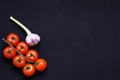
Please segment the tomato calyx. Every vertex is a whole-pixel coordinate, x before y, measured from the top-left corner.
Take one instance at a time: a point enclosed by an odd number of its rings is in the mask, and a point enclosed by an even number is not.
[[[20,50],[25,48],[24,47],[22,44],[20,47]]]
[[[10,54],[11,54],[11,50],[8,50],[7,53]]]
[[[14,42],[15,39],[14,35],[13,37],[12,35],[11,40],[13,40]]]
[[[27,70],[31,69],[31,67],[27,66],[26,69]]]
[[[21,58],[20,58],[16,61],[21,62]]]
[[[38,65],[38,62],[35,62],[34,64],[35,66]]]
[[[34,53],[30,53],[30,57],[36,57],[32,54]]]

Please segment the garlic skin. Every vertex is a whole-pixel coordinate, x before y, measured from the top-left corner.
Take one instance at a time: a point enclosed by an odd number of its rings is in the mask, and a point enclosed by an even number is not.
[[[31,32],[29,29],[17,20],[11,16],[10,15],[10,20],[11,20],[20,26],[27,34],[26,39],[25,38],[26,43],[30,46],[34,46],[40,42],[40,36],[38,34],[32,33]]]
[[[26,39],[26,43],[30,46],[34,46],[40,42],[40,36],[39,35],[34,33],[31,33],[27,35],[25,41]]]

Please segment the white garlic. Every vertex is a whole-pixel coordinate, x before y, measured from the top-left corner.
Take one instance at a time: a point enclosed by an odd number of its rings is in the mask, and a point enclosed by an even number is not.
[[[27,34],[26,39],[25,38],[26,43],[30,46],[33,46],[39,43],[40,41],[40,36],[37,34],[33,33],[32,34],[30,30],[17,20],[11,16],[10,15],[10,20],[11,20],[20,26]]]

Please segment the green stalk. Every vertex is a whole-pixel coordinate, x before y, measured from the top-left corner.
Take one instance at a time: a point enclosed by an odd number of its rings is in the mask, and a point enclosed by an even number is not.
[[[30,34],[31,33],[30,30],[17,20],[11,16],[10,15],[10,20],[11,20],[21,27],[27,34]]]

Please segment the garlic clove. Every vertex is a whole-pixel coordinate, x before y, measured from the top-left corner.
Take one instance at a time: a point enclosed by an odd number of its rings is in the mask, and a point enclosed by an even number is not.
[[[40,36],[38,34],[34,34],[35,36],[36,41],[39,42],[40,42]]]
[[[26,39],[26,43],[30,46],[32,46],[32,40],[30,36],[28,35],[27,34],[25,41]]]

